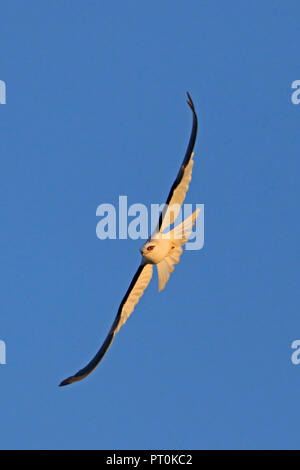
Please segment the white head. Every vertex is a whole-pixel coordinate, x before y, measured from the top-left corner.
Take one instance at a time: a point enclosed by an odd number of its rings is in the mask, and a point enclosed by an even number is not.
[[[140,248],[140,252],[147,261],[153,264],[156,264],[163,260],[168,254],[171,248],[170,240],[166,239],[167,240],[159,239],[150,239]]]

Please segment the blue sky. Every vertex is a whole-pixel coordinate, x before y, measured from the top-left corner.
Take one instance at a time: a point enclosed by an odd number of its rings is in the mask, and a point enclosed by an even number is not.
[[[291,104],[291,83],[300,78],[297,49],[300,39],[298,2],[227,1],[147,2],[70,1],[66,2],[12,1],[1,4],[0,56],[0,78],[7,84],[7,104],[0,106],[1,295],[0,339],[6,342],[7,365],[0,365],[0,447],[6,449],[156,449],[224,449],[299,448],[299,401],[300,367],[291,363],[291,342],[300,338],[299,293],[299,134],[300,105]],[[120,195],[128,195],[128,203],[163,203],[183,158],[191,127],[191,114],[186,103],[186,89],[192,96],[200,119],[193,176],[186,203],[205,203],[205,245],[202,251],[186,251],[163,293],[159,294],[156,274],[135,312],[121,330],[102,363],[86,381],[59,389],[59,382],[85,365],[101,344],[115,316],[121,300],[140,261],[140,240],[99,240],[96,236],[96,207],[103,202],[116,204]]]

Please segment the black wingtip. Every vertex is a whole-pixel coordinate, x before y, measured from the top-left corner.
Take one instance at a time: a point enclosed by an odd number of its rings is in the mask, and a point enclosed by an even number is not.
[[[68,379],[66,379],[62,381],[59,385],[59,387],[65,386],[71,384],[69,383],[73,383]]]
[[[193,112],[194,114],[195,112],[195,110],[193,102],[189,93],[190,92],[186,92],[188,98],[187,102]]]

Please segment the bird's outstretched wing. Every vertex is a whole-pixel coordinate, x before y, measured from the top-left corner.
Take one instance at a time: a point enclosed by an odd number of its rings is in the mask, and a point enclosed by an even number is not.
[[[179,213],[182,204],[185,198],[188,189],[192,174],[193,160],[193,151],[196,139],[198,126],[197,117],[193,103],[189,93],[187,93],[188,99],[187,103],[189,104],[193,114],[193,124],[189,142],[184,159],[174,182],[169,193],[164,209],[160,215],[159,222],[155,233],[161,232],[170,225],[173,224]]]
[[[121,303],[117,315],[113,324],[102,346],[90,362],[82,369],[74,375],[66,379],[60,383],[60,387],[81,380],[91,373],[100,362],[111,344],[115,335],[126,321],[133,311],[135,306],[143,294],[151,279],[153,270],[153,264],[141,264],[138,269]]]

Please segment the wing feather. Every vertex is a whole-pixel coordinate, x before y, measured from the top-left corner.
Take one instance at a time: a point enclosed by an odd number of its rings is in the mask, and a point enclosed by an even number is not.
[[[147,264],[143,266],[140,274],[137,279],[128,297],[124,303],[121,310],[120,319],[116,328],[117,333],[127,320],[133,311],[136,305],[143,294],[151,279],[153,271],[153,264]]]
[[[181,206],[184,200],[192,177],[193,159],[194,152],[193,151],[196,139],[198,123],[194,105],[190,96],[187,92],[188,102],[193,114],[193,124],[189,142],[186,153],[179,171],[170,191],[164,209],[160,215],[157,232],[162,232],[167,227],[173,223],[178,215]]]
[[[104,356],[112,342],[115,335],[126,321],[133,311],[136,305],[143,294],[151,279],[153,271],[153,264],[141,264],[136,273],[120,305],[116,318],[102,346],[90,362],[82,369],[74,375],[66,379],[60,383],[60,386],[64,386],[83,379],[91,373],[100,362]]]

